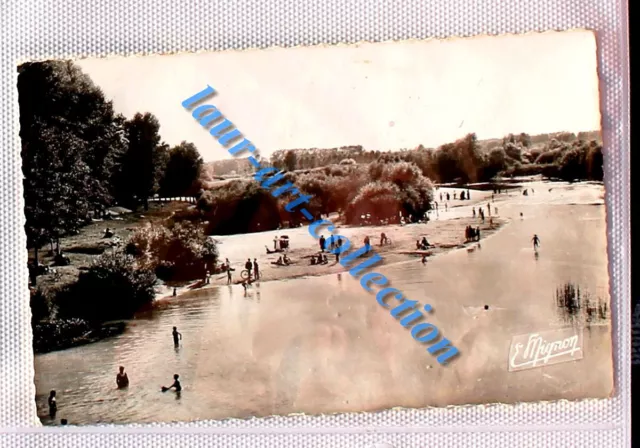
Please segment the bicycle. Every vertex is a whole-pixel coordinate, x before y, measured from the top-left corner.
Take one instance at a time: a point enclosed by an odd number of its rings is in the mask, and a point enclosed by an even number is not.
[[[241,278],[244,280],[251,280],[252,275],[251,271],[247,270],[243,270],[242,272],[241,270]]]
[[[388,246],[392,245],[392,241],[388,236],[385,241],[380,245],[383,246]]]

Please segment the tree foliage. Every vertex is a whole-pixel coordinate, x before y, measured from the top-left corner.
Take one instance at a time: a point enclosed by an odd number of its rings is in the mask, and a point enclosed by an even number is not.
[[[148,198],[157,192],[159,188],[159,182],[163,174],[167,161],[168,148],[166,144],[162,144],[159,132],[160,125],[156,117],[149,113],[138,113],[130,120],[125,122],[124,127],[126,137],[128,141],[128,147],[122,157],[119,171],[116,177],[116,197],[119,203],[134,208],[141,203],[148,209]]]
[[[111,102],[105,100],[103,93],[79,68],[69,61],[50,61],[24,64],[18,68],[18,85],[25,199],[26,230],[29,247],[38,247],[50,240],[74,231],[89,218],[89,211],[102,209],[111,202],[113,190],[111,180],[118,157],[124,152],[125,144],[121,136],[123,118],[114,112]]]
[[[218,259],[218,252],[215,242],[206,236],[201,227],[188,221],[184,221],[175,224],[169,228],[162,226],[150,226],[138,230],[131,236],[126,248],[127,253],[136,257],[138,264],[153,270],[162,280],[188,280],[196,278],[202,278],[207,269],[212,270]]]
[[[153,271],[147,267],[136,264],[132,256],[117,252],[102,255],[86,272],[82,272],[77,282],[71,285],[61,293],[58,299],[59,316],[65,318],[76,317],[92,321],[104,321],[129,318],[144,305],[150,303],[155,296],[154,286],[156,282],[156,277]]]
[[[168,158],[163,176],[160,182],[160,195],[164,197],[172,197],[195,194],[200,188],[198,181],[200,177],[203,165],[203,161],[197,149],[194,144],[183,141],[183,142],[169,150],[168,154]]]
[[[255,232],[259,231],[274,230],[281,224],[278,202],[269,191],[263,188],[256,182],[252,180],[234,180],[220,188],[213,190],[206,191],[197,203],[201,219],[208,222],[206,229],[207,234],[215,234],[220,235]]]

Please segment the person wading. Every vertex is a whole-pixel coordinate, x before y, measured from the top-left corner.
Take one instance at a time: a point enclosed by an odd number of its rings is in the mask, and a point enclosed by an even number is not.
[[[56,392],[55,390],[51,390],[48,399],[49,410],[49,414],[51,418],[55,418],[55,417],[57,410]]]
[[[255,279],[257,280],[260,278],[259,267],[258,263],[256,258],[254,258],[253,264]]]
[[[174,381],[172,385],[168,387],[164,387],[164,386],[160,389],[164,392],[165,392],[173,388],[176,392],[180,392],[182,388],[179,380],[179,376],[178,374],[174,374],[173,379],[174,377]]]
[[[128,375],[124,372],[124,368],[125,367],[121,366],[119,368],[119,372],[116,377],[116,382],[118,389],[122,389],[128,387],[129,383]]]
[[[540,244],[540,240],[536,233],[535,235],[534,233],[533,239],[532,237],[533,247],[534,251],[537,250]]]
[[[177,327],[174,326],[173,329],[172,334],[175,348],[179,346],[179,342],[182,338],[182,334],[177,331]]]

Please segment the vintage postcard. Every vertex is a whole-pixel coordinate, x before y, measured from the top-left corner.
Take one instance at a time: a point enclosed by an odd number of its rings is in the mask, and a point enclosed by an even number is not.
[[[126,424],[351,412],[477,404],[606,398],[614,392],[603,162],[595,36],[591,32],[578,30],[527,35],[153,56],[21,63],[18,78],[26,226],[38,415],[43,425]]]

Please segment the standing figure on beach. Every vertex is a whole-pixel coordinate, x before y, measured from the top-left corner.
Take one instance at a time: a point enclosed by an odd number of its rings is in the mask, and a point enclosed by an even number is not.
[[[329,244],[330,250],[333,250],[335,248],[335,244],[334,235],[331,235],[330,239],[329,240]]]
[[[467,189],[467,193],[466,197],[468,201],[469,200],[471,199],[470,195],[470,191],[471,190]]]
[[[440,202],[442,202],[443,201],[443,197],[442,193],[439,194]]]
[[[179,347],[179,342],[182,338],[182,334],[177,331],[177,327],[174,326],[173,329],[172,333],[174,344],[175,347]]]
[[[481,240],[480,239],[480,228],[478,227],[476,227],[475,234],[476,239],[477,237],[477,241]]]
[[[446,193],[446,198],[448,202],[450,199],[450,194],[448,193]]]
[[[457,192],[454,192],[453,195],[454,200],[457,199]]]
[[[55,417],[57,410],[56,392],[55,390],[51,390],[48,399],[49,410],[49,414],[51,418],[55,418]]]
[[[325,243],[326,241],[323,235],[322,235],[319,240],[319,243],[321,252],[324,252],[325,247]]]
[[[210,274],[209,270],[206,270],[205,275],[205,280],[206,284],[210,284]]]
[[[255,279],[258,280],[260,275],[259,272],[259,266],[256,258],[254,258],[253,264]]]
[[[445,202],[445,211],[448,211],[448,204],[449,203]]]
[[[124,368],[125,367],[121,366],[119,368],[119,372],[116,377],[116,381],[117,387],[118,389],[122,389],[128,387],[129,383],[128,375],[124,372]]]
[[[367,235],[364,239],[364,243],[367,253],[370,249],[370,240],[368,236]]]
[[[487,203],[487,211],[489,216],[491,216],[491,212],[490,203]]]
[[[232,282],[232,277],[231,270],[229,265],[227,265],[227,278],[228,284],[231,284]]]
[[[476,212],[475,207],[472,207],[472,210],[473,218],[477,217],[476,216]]]
[[[248,277],[250,281],[252,274],[253,265],[250,259],[250,257],[245,264],[245,268],[248,272]]]
[[[539,236],[538,238],[537,234],[534,234],[533,239],[532,237],[533,247],[534,251],[537,251],[538,246],[539,248],[540,241]]]
[[[274,247],[274,251],[278,250],[277,249],[278,237],[276,236],[278,235],[274,236],[274,241],[273,239]]]

